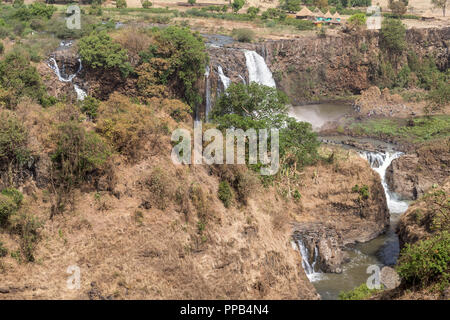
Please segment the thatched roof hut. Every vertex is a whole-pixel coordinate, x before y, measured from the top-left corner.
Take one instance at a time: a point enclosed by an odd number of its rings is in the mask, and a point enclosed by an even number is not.
[[[314,15],[307,7],[303,7],[300,11],[296,13],[296,18],[301,19],[309,18],[314,16]]]
[[[336,11],[334,15],[332,16],[333,18],[333,22],[341,23],[342,18],[341,17],[337,11]]]
[[[324,16],[327,20],[330,19],[330,21],[333,17],[333,15],[329,12],[331,11],[327,11]]]
[[[429,20],[434,19],[434,16],[430,10],[427,10],[426,12],[422,14],[422,20]]]

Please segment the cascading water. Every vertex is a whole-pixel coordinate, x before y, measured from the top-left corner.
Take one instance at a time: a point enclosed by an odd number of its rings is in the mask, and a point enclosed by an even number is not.
[[[318,250],[316,245],[314,248],[314,254],[312,264],[309,260],[309,252],[308,248],[304,245],[303,240],[300,238],[296,238],[294,243],[292,244],[294,248],[294,249],[298,249],[300,251],[302,259],[302,266],[309,280],[313,282],[321,279],[322,273],[315,270],[316,262],[317,264],[318,254]],[[295,248],[296,244],[297,248]]]
[[[62,75],[60,70],[56,61],[52,56],[49,60],[48,66],[54,71],[58,78],[60,82],[72,82],[72,81],[82,69],[82,64],[81,59],[78,59],[79,65],[78,69],[74,74],[68,75],[69,76],[65,77]],[[77,95],[77,99],[80,100],[84,100],[87,95],[85,91],[75,84],[74,85],[74,89]]]
[[[220,65],[216,68],[218,68],[218,73],[224,88],[224,91],[228,88],[231,82],[230,78],[226,77],[221,66]]]
[[[211,109],[211,101],[210,82],[210,69],[208,65],[206,68],[205,75],[206,86],[205,84],[206,89],[205,98],[206,102],[205,109],[205,116],[207,122],[209,118],[209,113]]]
[[[254,82],[271,87],[276,87],[276,85],[271,72],[267,66],[265,62],[264,58],[254,51],[244,50],[245,57],[246,59],[246,63],[249,75],[249,82]]]
[[[394,194],[390,191],[385,179],[386,171],[392,162],[394,160],[403,154],[400,152],[388,152],[384,153],[374,152],[369,152],[365,151],[360,153],[361,156],[368,161],[372,169],[377,172],[380,176],[383,188],[385,192],[388,208],[391,214],[400,214],[405,212],[408,208],[408,204],[404,201],[399,200]]]

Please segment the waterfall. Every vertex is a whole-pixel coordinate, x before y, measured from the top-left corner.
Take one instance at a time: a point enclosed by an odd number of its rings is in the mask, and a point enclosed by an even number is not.
[[[249,82],[254,82],[271,87],[276,87],[276,85],[271,72],[267,66],[265,62],[264,58],[254,51],[244,50],[246,61],[247,68],[249,73]]]
[[[384,153],[363,151],[365,152],[360,152],[361,156],[368,161],[373,170],[377,172],[380,176],[383,188],[385,192],[388,207],[390,212],[396,214],[400,214],[405,212],[408,208],[407,202],[399,200],[397,196],[390,191],[385,178],[386,171],[389,166],[393,160],[401,156],[403,154],[400,152],[386,152]]]
[[[225,92],[227,88],[228,88],[231,82],[230,78],[226,77],[221,66],[220,65],[217,67],[218,69],[219,76],[223,85],[224,89]]]
[[[309,280],[312,282],[319,280],[320,280],[323,274],[320,272],[316,272],[315,269],[318,257],[318,250],[316,245],[314,248],[314,254],[312,263],[310,263],[309,258],[309,252],[308,248],[304,245],[303,240],[300,238],[296,238],[296,243],[295,241],[292,245],[295,250],[295,245],[296,245],[301,254],[302,260],[302,266]]]
[[[205,88],[206,92],[205,97],[206,102],[205,109],[205,115],[206,121],[208,121],[209,111],[210,113],[211,107],[211,101],[210,82],[210,69],[208,65],[206,68],[205,74],[206,84]]]
[[[78,59],[79,65],[78,69],[74,74],[68,75],[69,76],[65,77],[62,75],[60,70],[56,61],[52,56],[49,60],[48,66],[54,71],[58,78],[60,82],[72,82],[72,81],[82,69],[82,64],[81,59]],[[74,89],[77,95],[77,99],[80,100],[84,100],[84,99],[87,95],[85,91],[75,84],[74,85]]]

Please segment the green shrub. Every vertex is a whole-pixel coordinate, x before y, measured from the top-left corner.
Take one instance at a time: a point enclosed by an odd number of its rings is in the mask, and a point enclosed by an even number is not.
[[[27,132],[21,121],[16,116],[16,115],[9,111],[4,111],[0,113],[0,168],[4,169],[9,166],[9,170],[14,163],[19,165],[25,162],[29,157],[29,152],[26,146],[28,137]]]
[[[6,188],[1,191],[1,194],[10,198],[11,198],[18,207],[22,204],[23,198],[23,194],[18,190],[14,188]]]
[[[370,298],[372,295],[376,293],[381,291],[381,289],[369,289],[365,283],[354,289],[347,292],[340,292],[339,295],[339,299],[342,300],[362,300]]]
[[[233,0],[233,3],[232,1],[231,6],[234,12],[236,13],[244,6],[245,2],[245,0]]]
[[[19,48],[7,54],[4,59],[0,63],[0,105],[3,105],[8,108],[14,108],[17,104],[20,97],[27,96],[35,99],[42,103],[43,100],[48,97],[48,95],[40,77],[40,76],[35,67],[30,64],[30,53]]]
[[[151,2],[148,0],[144,0],[142,3],[142,7],[146,9],[150,8],[152,6],[152,2]]]
[[[0,257],[4,257],[7,256],[8,252],[7,248],[3,247],[3,243],[1,241],[0,244]]]
[[[218,190],[218,196],[219,198],[223,203],[226,208],[229,208],[232,198],[232,192],[229,184],[227,181],[224,181],[220,182]]]
[[[247,15],[249,15],[253,20],[256,17],[260,10],[260,8],[254,7],[252,6],[247,9]]]
[[[444,287],[449,284],[450,276],[450,233],[446,230],[441,233],[436,235],[429,239],[419,241],[413,244],[406,244],[401,252],[397,267],[398,274],[408,283],[413,284],[419,284],[425,286],[435,282],[440,282]]]
[[[355,13],[357,14],[353,14],[348,20],[349,23],[353,26],[359,28],[364,27],[366,24],[366,15],[363,13]]]
[[[7,224],[9,217],[13,215],[16,212],[18,208],[16,204],[13,199],[9,197],[2,194],[0,194],[0,226],[4,226]]]
[[[439,81],[438,85],[430,91],[427,97],[431,104],[432,109],[434,110],[438,110],[445,105],[449,104],[450,102],[450,83],[448,82],[443,81]]]
[[[358,186],[360,185],[356,185],[352,187],[352,192],[357,193],[359,193],[359,198],[365,200],[366,200],[370,197],[370,193],[369,188],[367,185],[364,185],[360,187]]]
[[[3,42],[0,42],[0,55],[4,53],[4,46]]]
[[[42,226],[41,221],[33,215],[26,213],[21,214],[14,217],[11,222],[11,228],[14,232],[20,236],[20,251],[25,258],[29,262],[35,262],[34,252],[38,241],[40,237],[39,230]]]
[[[93,97],[89,96],[88,96],[82,101],[81,106],[81,111],[85,113],[90,119],[95,119],[97,118],[97,114],[100,103],[100,101]]]
[[[119,8],[127,8],[127,5],[126,0],[116,0],[116,7]]]
[[[240,28],[242,29],[233,29],[232,34],[233,38],[234,38],[240,42],[251,42],[254,40],[255,34],[253,30],[245,28]]]

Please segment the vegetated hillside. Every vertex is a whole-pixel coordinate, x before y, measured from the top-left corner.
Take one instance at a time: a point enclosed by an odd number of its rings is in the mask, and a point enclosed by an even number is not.
[[[401,244],[401,252],[396,268],[402,279],[402,283],[398,288],[384,292],[374,297],[378,299],[442,299],[446,300],[450,299],[449,281],[450,277],[450,220],[449,216],[450,202],[450,183],[448,179],[440,186],[435,186],[411,206],[406,213],[402,216],[397,229]]]

